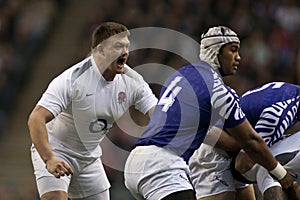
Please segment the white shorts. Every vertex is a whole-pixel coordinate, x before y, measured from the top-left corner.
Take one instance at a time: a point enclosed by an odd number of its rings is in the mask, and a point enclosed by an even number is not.
[[[170,194],[176,192],[186,190],[194,190],[189,180],[189,170],[187,165],[185,161],[180,157],[176,155],[170,151],[163,148],[152,145],[150,146],[139,146],[132,150],[126,162],[124,172],[125,184],[127,188],[135,197],[137,199],[158,200],[165,197]]]
[[[300,132],[297,132],[276,143],[272,146],[271,145],[270,149],[272,153],[279,161],[284,159],[281,158],[284,157],[288,157],[292,154],[292,159],[288,159],[290,160],[285,164],[284,163],[284,168],[293,176],[295,180],[299,182],[300,180]],[[260,167],[257,174],[257,183],[259,190],[263,193],[269,188],[275,186],[280,186],[279,182],[271,177],[267,170],[261,167]]]
[[[48,192],[55,191],[64,191],[68,193],[69,198],[85,198],[102,192],[110,188],[110,184],[108,180],[105,172],[100,158],[95,160],[91,163],[84,166],[79,161],[69,157],[64,154],[55,152],[55,154],[66,161],[70,165],[74,172],[74,175],[70,176],[64,176],[60,178],[57,178],[50,174],[46,168],[46,166],[34,146],[31,146],[31,156],[35,175],[37,184],[37,188],[40,196]]]
[[[249,185],[238,181],[234,179],[230,169],[232,159],[226,152],[222,150],[203,143],[193,154],[189,161],[189,166],[191,173],[191,180],[196,192],[197,199],[215,195],[225,192],[236,191],[236,188],[244,188]]]

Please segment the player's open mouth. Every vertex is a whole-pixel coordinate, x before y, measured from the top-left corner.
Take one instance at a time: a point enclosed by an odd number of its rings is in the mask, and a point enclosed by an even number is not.
[[[119,57],[117,60],[118,67],[119,66],[121,66],[125,64],[126,60],[127,59],[123,57]]]
[[[237,70],[238,69],[238,65],[240,64],[234,64],[233,67],[234,70]]]

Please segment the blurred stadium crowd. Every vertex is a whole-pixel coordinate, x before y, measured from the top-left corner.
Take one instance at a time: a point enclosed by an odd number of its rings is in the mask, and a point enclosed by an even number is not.
[[[46,41],[47,39],[47,34],[54,24],[56,11],[57,12],[62,9],[64,1],[56,0],[51,1],[49,0],[12,0],[0,0],[0,136],[5,130],[5,125],[11,110],[17,101],[18,93],[22,88],[25,83],[27,75],[29,74],[32,69],[30,67],[36,56],[38,56],[39,51]]]
[[[294,0],[263,0],[259,1],[243,0],[161,0],[146,1],[134,0],[131,1],[120,0],[116,1],[99,2],[99,7],[95,7],[95,11],[90,12],[90,21],[87,25],[86,31],[91,30],[94,26],[103,21],[110,20],[115,20],[124,23],[130,28],[144,27],[149,26],[169,28],[185,34],[199,42],[200,34],[209,27],[215,25],[225,25],[230,27],[238,33],[241,39],[241,47],[242,61],[238,73],[238,77],[232,78],[236,81],[231,85],[240,93],[244,92],[245,90],[266,82],[276,80],[280,81],[297,82],[297,68],[299,67],[300,31],[300,1]],[[136,56],[130,57],[129,63],[134,66],[148,62],[153,62],[162,63],[175,68],[181,66],[182,63],[178,62],[179,58],[166,52],[158,53],[150,50]],[[89,39],[90,33],[88,31],[85,38]],[[85,45],[90,42],[84,41]]]
[[[270,81],[284,81],[294,83],[300,83],[298,72],[300,68],[300,0],[262,0],[258,1],[244,0],[153,0],[149,1],[137,0],[117,0],[99,1],[92,11],[86,14],[90,16],[82,32],[81,47],[75,60],[85,57],[89,51],[90,38],[91,32],[95,26],[104,21],[115,21],[123,23],[130,29],[141,27],[160,27],[172,29],[185,34],[199,42],[200,33],[209,27],[215,25],[225,25],[230,27],[238,33],[241,39],[241,53],[242,59],[237,76],[224,80],[240,94],[248,89]],[[0,0],[0,136],[5,130],[5,125],[18,96],[18,92],[27,81],[26,77],[32,69],[31,64],[47,42],[47,37],[57,22],[57,13],[62,11],[73,0]],[[145,49],[132,52],[128,62],[133,67],[147,63],[160,63],[176,69],[187,62],[178,56],[162,50]],[[112,199],[133,199],[124,191],[122,174],[108,167],[107,169],[112,183]],[[125,149],[131,149],[134,139],[116,127],[108,136],[116,145]],[[107,157],[114,158],[114,152],[104,150],[104,154],[111,154]],[[154,92],[158,95],[160,86],[152,85]],[[160,74],[154,70],[153,74]],[[90,0],[85,0],[83,4]],[[77,25],[73,22],[72,26]]]

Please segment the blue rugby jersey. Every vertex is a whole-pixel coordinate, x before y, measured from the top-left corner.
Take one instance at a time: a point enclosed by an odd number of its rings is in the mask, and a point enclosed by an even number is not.
[[[244,113],[251,124],[255,129],[262,137],[264,139],[268,146],[272,146],[284,133],[287,129],[294,125],[298,121],[296,116],[299,104],[299,97],[300,87],[297,85],[281,82],[272,82],[244,93],[240,98],[240,104]]]
[[[218,74],[205,62],[201,61],[194,65],[188,65],[180,69],[168,78],[162,88],[159,101],[151,117],[150,122],[140,138],[136,142],[136,146],[151,145],[155,145],[170,149],[178,155],[182,157],[187,162],[190,157],[203,141],[210,126],[214,125],[217,121],[221,119],[225,120],[224,128],[231,128],[241,123],[245,120],[245,116],[238,103],[238,98],[234,90],[225,85]]]

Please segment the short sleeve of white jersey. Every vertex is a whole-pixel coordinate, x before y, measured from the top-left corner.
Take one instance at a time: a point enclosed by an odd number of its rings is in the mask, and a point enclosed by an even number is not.
[[[136,109],[140,111],[144,114],[150,110],[151,108],[157,104],[157,99],[153,93],[152,92],[152,91],[147,83],[145,83],[142,87],[138,89],[137,97],[137,101],[135,107]]]
[[[136,90],[135,91],[135,108],[144,114],[149,111],[152,107],[156,105],[158,100],[157,99],[153,93],[147,82],[146,83],[142,76],[128,66],[126,64],[125,69],[125,74],[129,76],[135,80],[134,83],[137,87],[138,86]]]
[[[71,95],[71,81],[68,77],[69,75],[68,70],[67,70],[55,78],[51,81],[48,87],[37,104],[47,109],[55,116],[56,116],[61,112],[66,109],[69,104],[71,100],[70,93]]]

